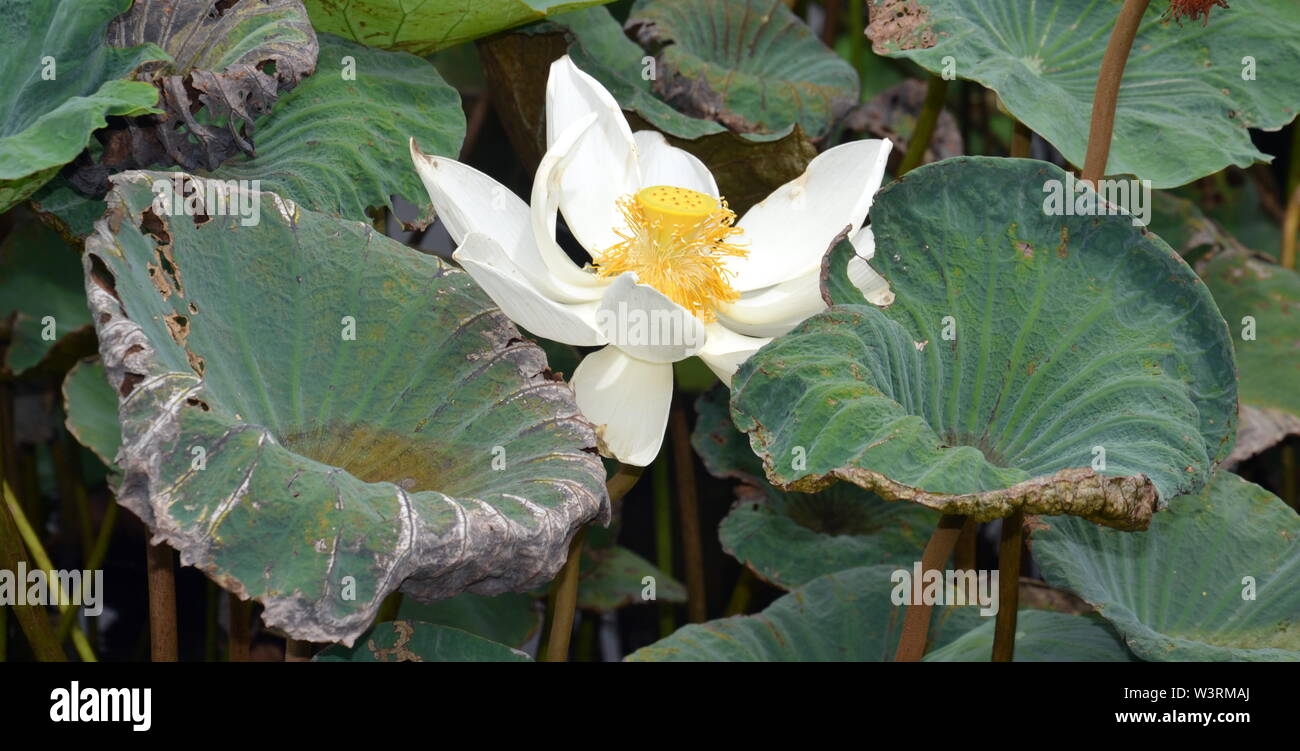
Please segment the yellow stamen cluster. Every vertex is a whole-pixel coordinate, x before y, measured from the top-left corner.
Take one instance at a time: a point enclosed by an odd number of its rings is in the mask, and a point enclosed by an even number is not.
[[[706,194],[683,188],[668,186],[654,186],[619,200],[619,206],[626,221],[626,230],[614,230],[623,240],[604,251],[596,260],[595,270],[600,276],[611,277],[630,271],[636,272],[641,283],[648,284],[705,322],[714,321],[718,304],[738,300],[739,294],[728,283],[729,272],[723,265],[723,259],[729,256],[744,257],[749,251],[727,240],[743,231],[733,226],[737,215],[726,207],[726,203]]]

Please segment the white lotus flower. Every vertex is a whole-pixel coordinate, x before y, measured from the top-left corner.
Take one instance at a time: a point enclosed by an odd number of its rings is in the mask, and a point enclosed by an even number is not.
[[[882,178],[891,143],[880,140],[855,141],[830,149],[813,160],[803,175],[782,186],[735,221],[705,164],[652,131],[632,132],[613,96],[565,57],[552,64],[546,94],[547,151],[536,173],[529,205],[482,172],[450,159],[420,153],[411,142],[412,157],[437,212],[458,247],[453,256],[513,321],[537,336],[579,346],[607,345],[584,358],[571,377],[580,410],[600,430],[605,449],[624,463],[645,467],[658,453],[670,411],[674,362],[697,354],[725,383],[752,352],[825,307],[817,285],[821,260],[835,236],[849,227],[860,257],[872,257],[870,229],[861,229]],[[555,241],[557,209],[593,263],[578,267]],[[850,274],[869,296],[883,284],[863,261],[855,263]]]

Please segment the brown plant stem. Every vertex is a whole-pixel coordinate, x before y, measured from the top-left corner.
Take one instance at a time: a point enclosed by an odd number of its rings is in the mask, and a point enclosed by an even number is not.
[[[146,541],[148,581],[151,659],[155,662],[174,662],[178,660],[174,567],[174,552],[167,543],[154,544]]]
[[[701,623],[707,620],[707,605],[704,576],[703,549],[700,526],[693,451],[690,444],[690,432],[684,409],[678,404],[671,409],[670,427],[674,460],[679,517],[688,596],[688,614],[690,622]]]
[[[1030,158],[1031,130],[1017,119],[1013,121],[1013,128],[1012,141],[1009,156],[1015,158]]]
[[[546,648],[541,660],[548,662],[564,662],[568,660],[569,646],[576,609],[582,546],[585,539],[586,526],[576,532],[570,545],[567,559],[553,586],[549,606],[548,630]],[[611,505],[615,504],[632,488],[643,473],[644,468],[620,463],[616,472],[606,483]]]
[[[896,176],[900,177],[924,162],[925,154],[934,133],[945,100],[948,82],[942,77],[932,75],[929,80],[922,110],[917,119],[914,130],[909,139],[907,149],[900,163]]]
[[[1081,179],[1095,186],[1097,180],[1104,176],[1113,134],[1116,106],[1123,74],[1132,45],[1150,0],[1126,0],[1118,16],[1102,60],[1095,92],[1090,124],[1089,137]]]
[[[663,452],[653,463],[653,509],[655,528],[656,561],[658,569],[667,577],[672,577],[674,568],[672,515],[669,485],[670,468],[667,456]],[[660,638],[665,638],[676,629],[674,604],[667,602],[663,602],[658,605],[658,616]]]
[[[1015,637],[1018,613],[1021,554],[1023,539],[1024,517],[1023,511],[1017,511],[1003,519],[999,553],[999,607],[996,618],[995,633],[991,660],[995,662],[1010,662],[1014,659]]]
[[[965,527],[974,524],[973,520],[961,515],[945,514],[940,519],[922,554],[922,575],[929,571],[941,569],[950,556]],[[902,630],[894,661],[919,661],[925,653],[932,606],[919,602],[914,599],[906,608]],[[921,582],[912,582],[913,593],[921,588]]]
[[[228,594],[229,620],[228,636],[229,640],[227,660],[231,662],[246,662],[250,660],[251,652],[251,642],[250,605],[234,594]]]
[[[310,642],[302,641],[291,639],[286,639],[284,662],[306,662],[311,661],[314,651],[314,645]]]

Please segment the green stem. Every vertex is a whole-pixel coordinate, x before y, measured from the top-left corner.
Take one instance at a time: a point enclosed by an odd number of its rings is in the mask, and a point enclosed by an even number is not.
[[[919,661],[925,653],[932,606],[923,602],[911,602],[906,609],[902,631],[895,655],[895,662]],[[966,516],[945,514],[940,519],[922,554],[921,565],[923,577],[927,571],[940,570],[950,556],[965,526],[975,523]],[[913,582],[913,593],[922,589],[921,582]]]
[[[582,548],[587,528],[583,527],[575,533],[568,552],[568,557],[553,587],[549,610],[547,642],[543,660],[549,662],[564,662],[568,660],[569,648],[577,602],[578,586]],[[618,502],[636,483],[645,468],[620,463],[616,472],[607,482],[607,491],[612,505]]]
[[[108,546],[114,527],[118,509],[116,502],[110,500],[106,510],[85,567],[87,570],[94,571],[100,568],[106,556]],[[60,644],[67,638],[75,621],[76,608],[70,608],[62,614],[59,626],[58,636]]]
[[[653,505],[655,529],[656,562],[659,569],[665,576],[672,577],[674,568],[672,511],[669,484],[669,464],[666,455],[661,455],[653,464]],[[665,602],[658,605],[660,638],[665,638],[676,629],[674,608],[672,604]]]
[[[927,88],[927,92],[922,111],[918,117],[906,151],[898,169],[897,178],[922,164],[945,101],[948,82],[943,77],[931,75]]]
[[[684,409],[679,405],[673,407],[670,419],[670,428],[675,470],[678,507],[688,598],[688,613],[690,622],[701,623],[707,620],[707,603],[704,576],[703,549],[700,526],[693,451],[690,445],[690,432]]]
[[[39,539],[6,481],[0,481],[3,485],[3,494],[5,504],[19,535],[38,567],[46,571],[53,571],[54,568]],[[83,662],[95,662],[96,658],[84,633],[77,625],[72,632],[74,646]],[[58,599],[60,614],[73,609],[69,599],[63,591],[60,582],[54,581],[55,595]]]
[[[749,566],[742,566],[741,571],[738,577],[729,600],[725,615],[729,616],[742,615],[748,611],[752,598],[753,585],[755,577]]]
[[[850,60],[855,70],[861,74],[865,64],[863,51],[864,47],[864,39],[866,23],[864,18],[865,0],[846,0],[849,7],[849,52]]]
[[[999,553],[999,609],[996,617],[995,634],[992,652],[992,662],[1010,662],[1014,659],[1015,636],[1017,622],[1021,552],[1023,540],[1024,512],[1018,510],[1003,520]]]
[[[1082,179],[1093,184],[1104,176],[1113,134],[1118,95],[1124,71],[1134,39],[1151,0],[1125,0],[1111,35],[1101,64],[1092,107],[1089,137],[1082,174]]]
[[[67,659],[61,648],[49,619],[42,607],[26,603],[19,605],[15,603],[11,606],[37,660],[44,662],[61,662]],[[10,571],[17,571],[20,563],[26,565],[28,557],[23,545],[20,532],[6,502],[0,504],[0,565]],[[10,495],[7,482],[0,476],[6,500]]]

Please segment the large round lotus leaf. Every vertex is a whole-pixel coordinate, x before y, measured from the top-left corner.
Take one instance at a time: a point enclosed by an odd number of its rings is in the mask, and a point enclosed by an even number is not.
[[[638,0],[629,15],[625,29],[646,49],[656,54],[656,68],[650,84],[659,97],[684,114],[717,121],[735,133],[779,133],[796,123],[812,137],[820,137],[859,100],[859,81],[854,68],[822,43],[814,31],[782,3],[774,0]]]
[[[1245,458],[1269,447],[1291,434],[1300,433],[1300,333],[1300,273],[1246,252],[1226,252],[1218,254],[1199,268],[1232,331],[1239,371],[1242,411],[1241,428],[1233,458]]]
[[[351,642],[372,620],[383,598],[395,588],[425,601],[468,591],[486,594],[532,589],[553,576],[565,559],[569,539],[580,525],[609,513],[593,428],[578,415],[571,388],[548,378],[542,350],[527,342],[465,274],[375,233],[370,226],[310,212],[271,193],[227,195],[226,208],[260,202],[252,217],[217,213],[216,183],[187,178],[184,195],[201,190],[208,215],[157,214],[151,189],[176,173],[128,172],[116,178],[107,213],[85,245],[86,286],[109,379],[119,394],[124,478],[117,498],[181,553],[183,563],[199,566],[225,588],[265,604],[265,621],[300,640]]]
[[[406,620],[380,623],[362,637],[356,646],[346,647],[337,645],[326,648],[312,659],[318,662],[531,662],[531,658],[523,652],[453,627]]]
[[[413,226],[425,226],[432,218],[432,204],[416,173],[409,168],[408,139],[413,137],[423,152],[455,157],[459,153],[467,126],[459,95],[426,60],[402,53],[371,49],[328,34],[320,34],[317,71],[278,100],[273,111],[257,120],[255,127],[257,150],[256,156],[238,155],[204,176],[216,179],[259,180],[261,189],[291,198],[307,209],[357,220],[367,220],[367,208],[392,205],[392,195],[398,195],[419,209]],[[62,178],[55,178],[32,198],[37,210],[55,217],[67,236],[83,239],[104,210],[104,202],[81,195]],[[374,147],[358,150],[358,142]]]
[[[577,606],[586,609],[601,612],[610,612],[629,605],[650,602],[644,595],[648,585],[646,577],[653,578],[655,603],[686,603],[688,593],[683,585],[631,550],[615,544],[602,547],[586,546],[582,552]]]
[[[1171,22],[1162,18],[1168,4],[1151,2],[1133,45],[1123,74],[1106,174],[1134,174],[1162,188],[1182,185],[1232,164],[1244,167],[1270,158],[1254,147],[1247,128],[1278,130],[1294,119],[1300,106],[1300,45],[1300,6],[1292,0],[1233,0],[1230,10],[1216,11],[1209,24]],[[1101,61],[1121,3],[1086,0],[871,0],[869,36],[877,53],[910,58],[935,74],[945,73],[950,59],[958,77],[974,80],[995,91],[1010,114],[1051,143],[1071,162],[1081,166],[1086,152],[1093,99]]]
[[[791,493],[774,488],[764,480],[761,463],[751,450],[747,438],[734,427],[728,413],[726,388],[717,388],[696,400],[697,421],[691,442],[711,474],[721,478],[733,477],[742,481],[737,488],[737,500],[719,526],[719,536],[723,549],[766,581],[789,591],[825,574],[870,564],[891,563],[909,565],[920,558],[921,552],[938,519],[938,514],[915,504],[890,502],[848,483],[839,483],[819,493]]]
[[[73,181],[98,195],[107,188],[106,169],[178,165],[186,169],[212,169],[234,154],[253,151],[249,130],[257,117],[269,111],[280,93],[293,87],[316,67],[317,41],[301,0],[135,0],[129,11],[114,19],[107,32],[108,42],[118,47],[148,43],[159,45],[171,58],[166,65],[151,66],[143,77],[158,87],[164,117],[121,124],[104,135],[103,166],[84,170]]]
[[[121,436],[117,416],[117,397],[108,381],[106,370],[98,358],[77,362],[67,374],[62,386],[67,429],[82,445],[87,447],[108,467],[115,468],[115,458],[121,445]]]
[[[767,345],[742,365],[733,380],[732,416],[764,460],[767,477],[783,488],[811,492],[842,478],[889,499],[908,499],[942,511],[988,520],[1012,513],[1073,514],[1125,529],[1144,528],[1158,501],[1198,489],[1231,447],[1236,419],[1236,384],[1229,332],[1203,282],[1167,245],[1123,216],[1057,216],[1044,214],[1044,182],[1066,178],[1054,165],[1026,160],[957,158],[919,168],[880,192],[872,208],[876,253],[871,265],[889,282],[897,299],[884,310],[865,304],[836,305]],[[826,295],[846,287],[861,302],[855,287],[826,284]]]
[[[416,226],[426,226],[433,218],[432,203],[416,172],[410,168],[408,139],[413,137],[423,152],[455,157],[460,150],[467,125],[458,92],[446,83],[428,61],[405,53],[376,50],[322,33],[317,71],[277,103],[274,111],[257,122],[257,156],[240,156],[223,165],[210,176],[220,179],[262,180],[262,189],[292,198],[308,209],[364,221],[367,207],[392,206],[391,195],[398,195],[420,209]]]
[[[88,144],[92,132],[106,124],[106,116],[135,115],[155,112],[158,92],[147,83],[126,80],[147,61],[166,60],[168,56],[154,44],[124,50],[107,46],[104,33],[111,19],[131,6],[131,0],[3,0],[0,4],[0,80],[7,82],[0,100],[0,190],[0,213],[26,198],[54,175],[60,166],[73,160]]]
[[[52,364],[67,359],[61,355],[81,349],[94,352],[90,315],[86,307],[78,256],[54,231],[47,228],[23,209],[17,225],[0,243],[0,329],[8,328],[8,342],[0,345],[0,373],[21,374],[45,362]]]
[[[1017,615],[1014,660],[1018,662],[1114,662],[1137,661],[1108,622],[1094,616],[1076,615],[1041,610],[1021,609]],[[981,625],[940,648],[926,654],[923,660],[929,662],[986,662],[990,660],[994,639],[995,621],[987,618]]]
[[[317,30],[341,35],[370,46],[401,50],[422,56],[513,27],[541,20],[548,16],[603,3],[611,0],[434,0],[366,0],[360,3],[349,0],[304,0],[312,22]]]
[[[1173,499],[1168,509],[1154,516],[1149,531],[1125,535],[1067,518],[1046,519],[1032,535],[1032,552],[1050,583],[1070,589],[1097,608],[1117,628],[1135,654],[1146,660],[1300,660],[1300,591],[1294,574],[1300,567],[1300,518],[1276,496],[1222,469],[1202,492]]]
[[[854,568],[822,576],[779,598],[759,614],[726,618],[683,627],[671,635],[629,655],[627,661],[800,662],[892,661],[903,621],[903,612],[891,602],[893,566],[873,566]],[[986,621],[975,606],[935,607],[929,633],[929,649],[936,649]]]
[[[398,620],[417,621],[457,628],[483,638],[512,647],[521,647],[540,628],[541,616],[534,598],[527,594],[511,592],[489,597],[470,593],[463,593],[448,599],[424,604],[409,598],[403,598],[398,613]]]

